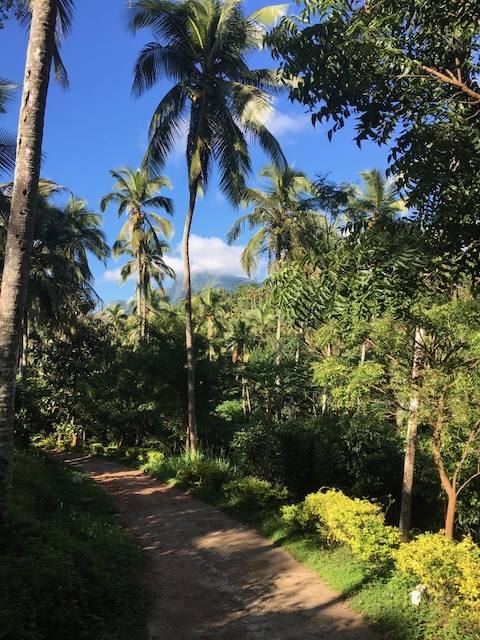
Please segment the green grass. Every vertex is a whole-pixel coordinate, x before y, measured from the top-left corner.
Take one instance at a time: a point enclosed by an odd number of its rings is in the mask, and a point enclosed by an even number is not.
[[[148,608],[146,595],[140,581],[142,561],[139,553],[120,526],[114,521],[112,504],[105,494],[86,477],[33,454],[18,453],[15,460],[13,501],[9,523],[0,533],[0,640],[145,640],[145,620]],[[75,475],[82,481],[74,482]]]
[[[200,499],[222,509],[237,520],[255,529],[275,544],[288,550],[294,558],[317,573],[320,578],[347,600],[351,607],[364,615],[387,640],[472,640],[480,640],[479,631],[459,620],[451,620],[439,608],[435,601],[426,597],[418,608],[411,604],[409,594],[414,586],[402,575],[397,572],[376,571],[374,567],[369,567],[353,555],[347,546],[325,546],[317,535],[310,532],[297,530],[282,519],[279,509],[271,505],[261,509],[254,495],[252,504],[244,504],[227,497],[222,491],[222,485],[239,476],[238,471],[224,459],[215,459],[205,452],[194,458],[187,456],[162,456],[155,453],[148,462],[136,460],[136,465],[161,480],[175,484],[190,492]]]

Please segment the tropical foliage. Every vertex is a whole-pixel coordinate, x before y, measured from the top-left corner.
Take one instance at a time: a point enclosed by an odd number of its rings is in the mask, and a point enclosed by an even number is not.
[[[228,510],[253,518],[266,510],[282,529],[284,540],[305,533],[313,546],[344,554],[363,577],[349,590],[391,590],[392,598],[383,608],[410,621],[398,638],[478,638],[480,511],[480,369],[478,123],[480,100],[477,84],[480,25],[477,3],[471,2],[313,0],[266,33],[286,9],[276,5],[245,16],[238,0],[140,0],[128,10],[130,30],[146,29],[153,39],[137,56],[133,89],[140,96],[166,78],[172,84],[155,108],[142,167],[110,171],[115,185],[99,202],[103,212],[112,204],[124,220],[112,250],[122,261],[121,280],[136,277],[135,300],[103,304],[95,293],[89,258],[105,259],[109,254],[98,213],[65,188],[39,177],[41,140],[34,139],[35,168],[19,152],[14,183],[0,187],[0,257],[3,267],[0,318],[0,518],[8,518],[13,434],[17,445],[81,447],[100,455],[123,455],[149,472],[216,496]],[[275,93],[288,88],[291,97],[312,110],[314,122],[331,121],[331,136],[352,117],[356,119],[356,139],[391,145],[391,164],[387,175],[374,168],[361,173],[357,184],[336,184],[288,165],[279,144],[264,125]],[[265,261],[267,279],[228,291],[210,286],[192,292],[189,256],[190,229],[197,199],[217,174],[232,209],[241,204],[246,211],[233,222],[226,240],[234,244],[248,231],[241,263],[249,276]],[[166,258],[173,227],[157,210],[173,213],[173,201],[160,192],[172,185],[160,172],[186,124],[187,204],[183,239],[185,298],[170,306],[164,280],[174,276]],[[44,92],[52,60],[60,65],[54,31],[64,32],[71,4],[37,0],[46,22],[31,19],[31,40],[41,44],[43,63],[35,67],[35,86]],[[266,40],[280,61],[281,71],[249,69],[247,57]],[[251,184],[250,141],[258,143],[270,162]],[[423,584],[428,605],[409,613],[405,595]],[[9,171],[14,157],[0,134],[0,170]],[[0,113],[4,107],[10,84],[0,80]],[[32,118],[41,121],[46,99],[42,93]]]

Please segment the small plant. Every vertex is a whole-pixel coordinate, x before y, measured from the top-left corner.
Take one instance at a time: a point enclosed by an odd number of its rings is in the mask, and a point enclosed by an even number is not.
[[[278,484],[273,484],[265,480],[261,480],[252,476],[248,476],[244,478],[231,481],[223,486],[223,491],[228,502],[231,506],[255,510],[261,508],[276,506],[281,503],[285,502],[288,498],[288,489]]]

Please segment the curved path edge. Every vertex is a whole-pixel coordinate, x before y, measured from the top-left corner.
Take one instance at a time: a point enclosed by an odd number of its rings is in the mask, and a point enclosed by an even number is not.
[[[48,452],[49,456],[93,478],[113,500],[118,511],[118,518],[130,533],[146,558],[145,584],[152,596],[153,605],[147,629],[149,640],[319,640],[382,640],[381,636],[366,623],[362,616],[349,609],[339,596],[318,579],[314,573],[293,559],[287,551],[274,545],[254,531],[234,521],[221,511],[143,473],[112,461],[80,453],[62,452]]]

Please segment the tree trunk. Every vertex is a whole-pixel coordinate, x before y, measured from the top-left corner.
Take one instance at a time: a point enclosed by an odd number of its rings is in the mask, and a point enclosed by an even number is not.
[[[267,416],[265,438],[265,448],[264,461],[263,480],[269,480],[270,474],[270,458],[271,450],[272,428],[272,411],[269,397],[267,397],[267,405],[266,410]]]
[[[28,351],[29,333],[28,310],[28,295],[25,302],[23,325],[22,328],[22,340],[20,362],[20,370],[21,376],[24,381],[27,379],[28,373]]]
[[[453,482],[450,482],[447,473],[445,469],[441,452],[441,435],[445,420],[444,409],[445,399],[442,394],[439,401],[438,413],[432,438],[432,447],[434,460],[439,474],[442,486],[447,496],[447,510],[445,520],[445,537],[449,539],[453,538],[456,509],[458,494],[456,490],[456,481],[457,473],[454,474]]]
[[[421,373],[423,366],[423,353],[424,331],[422,327],[416,327],[415,334],[412,370],[412,379],[411,394],[409,406],[409,413],[407,425],[406,448],[404,462],[404,472],[403,477],[399,527],[401,541],[407,543],[410,527],[412,496],[417,433],[418,427],[418,417],[420,402]]]
[[[137,319],[138,323],[139,335],[140,340],[143,340],[145,333],[145,329],[144,312],[142,302],[142,295],[141,272],[141,248],[139,247],[135,258],[136,262],[137,276],[136,297],[137,313]]]
[[[328,406],[328,395],[327,388],[324,388],[322,394],[321,413],[324,414],[326,413]],[[332,353],[332,346],[330,342],[326,347],[325,358],[331,357]]]
[[[281,341],[282,319],[282,312],[279,307],[277,315],[276,343],[276,356],[275,360],[277,368],[278,369],[280,368],[281,360]],[[281,392],[282,382],[279,370],[277,373],[275,379],[275,389],[276,387],[275,401],[276,417],[277,421],[281,421],[282,409],[282,403]]]
[[[182,244],[184,274],[185,320],[186,352],[187,362],[187,416],[188,422],[187,431],[186,448],[191,454],[195,454],[197,450],[196,415],[195,398],[195,373],[194,340],[191,297],[192,297],[191,286],[191,277],[189,253],[189,243],[191,226],[196,200],[197,185],[190,185],[190,191],[189,206],[185,222]]]
[[[45,109],[54,42],[57,10],[57,0],[34,0],[26,62],[17,140],[16,164],[0,297],[0,521],[7,518],[11,499],[15,381],[24,312],[36,213]]]

